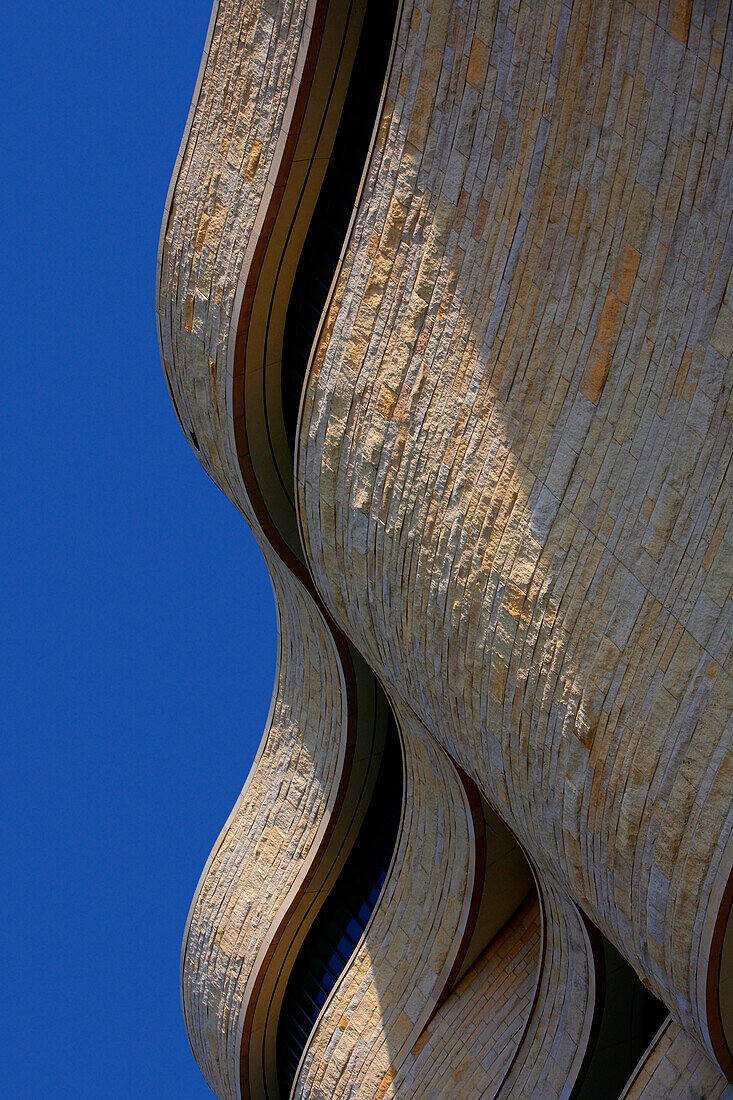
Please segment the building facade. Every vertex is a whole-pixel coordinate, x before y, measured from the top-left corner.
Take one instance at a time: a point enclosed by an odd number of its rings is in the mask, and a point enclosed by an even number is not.
[[[731,551],[733,19],[716,0],[551,0],[218,0],[165,213],[158,264],[158,326],[166,377],[183,430],[204,466],[252,527],[273,578],[279,625],[278,669],[270,715],[252,771],[201,877],[183,940],[182,983],[186,1028],[201,1071],[221,1098],[639,1098],[733,1096],[732,772]]]

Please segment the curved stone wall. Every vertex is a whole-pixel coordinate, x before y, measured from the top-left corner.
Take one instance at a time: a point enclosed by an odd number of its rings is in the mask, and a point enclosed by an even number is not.
[[[732,208],[727,175],[733,102],[718,43],[728,23],[696,8],[685,27],[629,4],[505,5],[416,3],[405,8],[386,112],[345,263],[307,383],[298,457],[299,505],[307,560],[330,611],[395,694],[408,698],[425,724],[499,808],[541,870],[556,869],[571,894],[664,1001],[678,1021],[729,1066],[709,994],[717,987],[711,943],[725,921],[715,902],[728,877],[731,822],[729,497]]]
[[[390,1067],[402,1058],[417,1038],[444,990],[459,951],[468,919],[476,868],[471,834],[473,826],[471,808],[456,770],[437,746],[429,744],[406,716],[398,713],[405,764],[405,812],[393,866],[358,950],[323,1010],[306,1048],[291,1096],[300,1098],[374,1095]]]
[[[188,1035],[202,1071],[217,1096],[237,1097],[241,1032],[250,986],[263,969],[262,957],[272,946],[284,909],[292,908],[295,896],[308,888],[303,876],[314,851],[324,846],[323,833],[329,804],[336,797],[346,762],[347,739],[346,694],[333,642],[308,597],[284,599],[282,588],[278,594],[280,636],[277,679],[268,727],[251,776],[210,859],[197,892],[184,939],[182,966],[184,1008]]]
[[[556,1098],[577,1093],[596,1038],[597,978],[588,919],[617,947],[675,1018],[627,1087],[627,1096],[651,1096],[676,1066],[676,1096],[699,1081],[721,1096],[733,1064],[723,1025],[730,1026],[731,742],[730,358],[733,351],[732,28],[726,4],[403,0],[378,125],[346,248],[313,350],[301,405],[294,482],[278,408],[279,346],[293,271],[333,140],[362,9],[333,0],[223,0],[218,4],[164,220],[158,274],[158,327],[169,388],[185,433],[207,470],[252,525],[274,578],[281,653],[270,721],[252,774],[201,879],[184,941],[182,976],[186,1026],[204,1075],[220,1098],[278,1096],[273,1064],[279,998],[305,932],[343,863],[369,797],[387,694],[398,718],[408,786],[395,862],[361,942],[319,1016],[301,1060],[293,1095],[371,1097],[435,1095]],[[484,826],[474,791],[499,813],[530,859],[538,890],[455,985],[476,936]]]

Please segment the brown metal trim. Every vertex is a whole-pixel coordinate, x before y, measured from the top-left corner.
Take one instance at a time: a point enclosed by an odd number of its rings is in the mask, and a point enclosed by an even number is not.
[[[716,919],[712,937],[708,962],[705,996],[708,1030],[713,1051],[720,1067],[729,1081],[733,1082],[733,1051],[723,1028],[720,1001],[719,979],[722,960],[722,950],[728,923],[732,918],[731,910],[733,905],[733,875],[728,878]]]

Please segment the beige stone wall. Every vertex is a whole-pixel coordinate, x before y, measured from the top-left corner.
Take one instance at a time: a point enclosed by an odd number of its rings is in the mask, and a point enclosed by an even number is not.
[[[209,474],[243,512],[251,525],[255,523],[252,504],[244,487],[235,441],[232,389],[236,335],[241,299],[260,234],[265,225],[306,59],[316,5],[315,0],[264,2],[260,0],[216,0],[207,48],[164,215],[158,263],[158,327],[162,358],[171,396],[185,434]]]
[[[307,385],[298,464],[299,503],[310,570],[336,619],[395,693],[403,696],[507,818],[541,870],[557,869],[566,887],[691,1033],[709,1045],[707,961],[721,883],[728,881],[731,816],[730,419],[730,138],[733,107],[727,10],[693,6],[689,23],[664,10],[620,4],[414,4],[406,6],[380,136],[347,257]]]
[[[560,1097],[571,1094],[591,1042],[596,975],[582,907],[667,1005],[675,1019],[627,1088],[628,1097],[726,1093],[711,1053],[733,1068],[715,1029],[716,955],[732,862],[730,422],[733,337],[731,152],[733,31],[727,4],[404,0],[379,128],[350,239],[306,382],[296,470],[300,550],[293,515],[258,476],[245,423],[247,394],[263,365],[245,354],[264,249],[281,208],[326,5],[293,0],[219,2],[164,220],[158,275],[158,317],[163,361],[177,413],[204,466],[254,527],[273,577],[280,623],[280,657],[272,711],[255,768],[202,876],[184,941],[183,992],[187,1029],[202,1070],[221,1099],[263,1094],[250,1069],[265,1041],[257,1030],[304,911],[314,911],[333,879],[332,840],[356,820],[367,760],[356,748],[377,688],[348,645],[353,644],[388,691],[399,720],[408,788],[397,857],[364,939],[321,1014],[305,1051],[295,1091],[302,1096]],[[538,884],[538,911],[510,924],[455,989],[450,976],[469,935],[477,856],[475,828],[460,767],[507,822],[529,856]]]

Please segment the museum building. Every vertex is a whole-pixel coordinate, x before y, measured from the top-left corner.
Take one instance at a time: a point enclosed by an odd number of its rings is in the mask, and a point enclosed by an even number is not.
[[[219,1100],[657,1099],[733,1097],[733,759],[731,365],[733,350],[733,17],[726,2],[562,0],[217,0],[165,211],[156,288],[160,348],[172,400],[189,445],[255,533],[272,579],[278,615],[278,664],[270,714],[251,773],[202,873],[184,935],[181,977],[186,1030],[200,1069]]]

